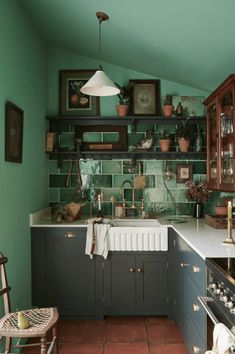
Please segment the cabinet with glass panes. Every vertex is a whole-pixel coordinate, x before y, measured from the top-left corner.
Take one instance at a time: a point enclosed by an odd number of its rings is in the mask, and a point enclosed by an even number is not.
[[[207,174],[209,186],[210,189],[222,191],[229,191],[227,192],[235,191],[235,178],[234,174],[235,166],[235,74],[232,74],[204,101],[207,109]]]

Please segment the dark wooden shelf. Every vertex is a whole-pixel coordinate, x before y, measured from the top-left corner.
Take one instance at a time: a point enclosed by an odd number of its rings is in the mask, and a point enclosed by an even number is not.
[[[153,159],[160,159],[183,160],[181,159],[190,160],[206,160],[206,152],[193,152],[195,151],[184,152],[170,151],[166,153],[159,151],[145,151],[147,150],[139,151],[106,151],[100,150],[98,151],[83,151],[79,154],[78,152],[74,151],[55,151],[48,153],[52,159],[81,159],[79,158],[86,159],[102,160],[123,159],[129,159],[131,160],[144,159],[148,160]]]

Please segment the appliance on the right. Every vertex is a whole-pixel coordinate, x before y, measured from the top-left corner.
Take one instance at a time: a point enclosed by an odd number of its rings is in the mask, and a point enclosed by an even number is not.
[[[198,297],[207,314],[207,343],[208,353],[228,354],[235,352],[235,258],[231,258],[210,258],[206,259],[207,273],[207,297]]]

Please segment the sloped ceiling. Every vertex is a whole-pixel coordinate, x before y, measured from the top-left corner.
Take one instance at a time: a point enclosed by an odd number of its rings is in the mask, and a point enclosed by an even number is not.
[[[235,0],[101,0],[20,0],[20,4],[26,14],[39,30],[46,41],[51,46],[99,60],[98,55],[98,21],[95,15],[97,11],[106,12],[110,17],[109,21],[102,23],[102,61],[131,69],[168,80],[204,90],[211,91],[231,73],[235,73],[235,29],[234,25],[235,11]]]

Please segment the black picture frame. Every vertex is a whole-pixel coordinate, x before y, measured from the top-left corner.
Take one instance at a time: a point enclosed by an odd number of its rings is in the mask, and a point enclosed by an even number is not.
[[[18,163],[22,163],[23,139],[23,125],[24,111],[20,108],[11,102],[7,102],[5,109],[5,161]]]
[[[80,92],[81,87],[95,74],[96,70],[59,70],[59,114],[63,116],[100,116],[100,98],[98,97],[85,95]]]
[[[179,183],[185,183],[187,181],[192,179],[193,173],[193,165],[191,164],[180,164],[182,165],[177,165],[176,178],[176,182]]]
[[[131,88],[130,107],[130,114],[136,116],[160,116],[161,109],[160,98],[160,80],[128,80]]]

